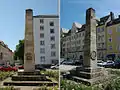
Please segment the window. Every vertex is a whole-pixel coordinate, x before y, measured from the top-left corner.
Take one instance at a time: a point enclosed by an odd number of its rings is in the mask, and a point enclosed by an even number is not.
[[[54,22],[50,22],[50,26],[54,26]]]
[[[40,26],[40,30],[44,30],[44,26]]]
[[[81,33],[79,33],[79,37],[81,37]]]
[[[120,46],[119,44],[117,50],[119,50],[120,52]]]
[[[100,28],[97,28],[97,32],[100,32]]]
[[[112,46],[110,44],[109,49],[112,50]]]
[[[102,26],[101,31],[104,31],[104,27],[103,28]]]
[[[84,31],[82,35],[83,37],[84,35]]]
[[[40,41],[40,45],[45,45],[44,41]]]
[[[119,37],[118,35],[117,40],[120,41],[120,36]]]
[[[104,48],[104,43],[102,43],[102,48]]]
[[[50,29],[50,33],[54,33],[54,29]]]
[[[54,51],[52,51],[51,54],[51,56],[56,56],[56,52]]]
[[[108,30],[108,33],[111,34],[112,34],[112,30]]]
[[[81,40],[79,40],[79,45],[81,42]]]
[[[45,48],[40,48],[40,53],[45,53]]]
[[[40,19],[40,23],[44,23],[44,20],[42,19]]]
[[[1,51],[0,56],[1,61],[3,58],[3,53]]]
[[[118,26],[116,30],[116,32],[120,32],[120,26]]]
[[[98,41],[100,41],[100,36],[98,34]]]
[[[45,62],[45,56],[41,56],[40,59],[41,62]]]
[[[112,38],[109,38],[109,42],[112,42]]]
[[[51,44],[51,49],[55,49],[55,44]]]
[[[44,33],[40,33],[40,38],[44,38]]]
[[[55,41],[55,36],[51,36],[51,41]]]

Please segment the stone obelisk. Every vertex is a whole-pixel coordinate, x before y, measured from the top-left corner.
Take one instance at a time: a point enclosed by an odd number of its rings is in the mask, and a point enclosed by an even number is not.
[[[24,72],[34,72],[35,70],[35,65],[34,50],[34,38],[33,34],[34,36],[33,31],[33,13],[32,9],[28,9],[26,10],[25,21],[25,36],[24,51]]]
[[[89,8],[88,10],[87,8],[86,15],[86,24],[85,33],[84,48],[85,46],[84,51],[84,55],[83,66],[78,67],[74,70],[71,70],[70,73],[71,74],[73,79],[79,81],[84,82],[82,83],[87,83],[91,85],[92,84],[99,83],[99,81],[101,81],[106,78],[102,78],[105,77],[106,77],[104,71],[105,73],[104,68],[101,68],[97,66],[97,55],[96,40],[96,25],[95,10],[93,8]]]
[[[96,23],[95,14],[95,10],[93,8],[89,8],[88,10],[87,8],[86,15],[86,25],[85,34],[85,38],[84,42],[85,40],[84,46],[85,44],[84,48],[85,46],[84,53],[84,60],[83,61],[84,67],[92,69],[96,69],[97,67],[97,56],[96,41]]]

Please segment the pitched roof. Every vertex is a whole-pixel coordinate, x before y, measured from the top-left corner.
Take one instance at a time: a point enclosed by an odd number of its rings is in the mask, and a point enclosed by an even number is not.
[[[37,15],[32,17],[36,18],[59,18],[59,16],[57,15]]]
[[[80,23],[74,22],[74,24],[77,28],[81,28],[82,26]]]
[[[120,18],[117,18],[107,23],[107,27],[108,26],[114,25],[120,23]]]

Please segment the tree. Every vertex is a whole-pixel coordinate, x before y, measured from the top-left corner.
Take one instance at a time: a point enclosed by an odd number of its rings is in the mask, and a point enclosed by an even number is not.
[[[14,55],[14,60],[18,60],[16,59],[23,60],[20,62],[24,63],[24,40],[19,40],[19,44],[17,46],[16,44],[16,49]]]

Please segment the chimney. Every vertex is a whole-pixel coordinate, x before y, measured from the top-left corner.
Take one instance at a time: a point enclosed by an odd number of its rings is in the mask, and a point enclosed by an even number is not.
[[[114,20],[114,13],[112,12],[110,12],[111,20]]]
[[[120,18],[120,15],[117,16]]]

